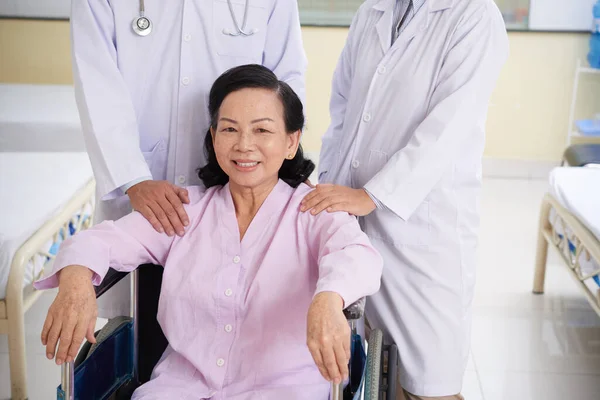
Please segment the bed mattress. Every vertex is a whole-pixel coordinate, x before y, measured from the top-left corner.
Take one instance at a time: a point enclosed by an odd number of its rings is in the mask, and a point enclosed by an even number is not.
[[[554,198],[564,207],[568,210],[600,240],[600,168],[564,167],[553,169],[550,176],[550,191]],[[568,257],[575,257],[575,244],[572,238],[572,233],[567,225],[562,224],[556,213],[553,209],[550,214],[550,221],[558,234],[562,237],[566,236],[569,241],[568,249],[563,249]],[[600,260],[591,259],[584,251],[579,260],[583,275],[589,275],[600,271]],[[595,277],[596,284],[600,285],[600,278]]]
[[[73,87],[65,85],[0,84],[0,152],[19,152],[38,151],[42,152],[67,151],[80,152],[85,151],[82,132]]]
[[[14,254],[22,244],[48,220],[58,213],[71,198],[93,178],[92,170],[86,153],[69,153],[53,152],[47,153],[25,152],[0,152],[0,224],[0,299],[5,298],[10,267]],[[30,262],[25,271],[24,288],[38,278],[42,268],[48,259],[44,257],[37,257],[34,262]],[[48,242],[43,250],[51,254],[55,253],[62,239],[60,235]],[[90,218],[91,207],[82,214],[73,218]],[[63,232],[62,237],[68,236],[69,232]]]

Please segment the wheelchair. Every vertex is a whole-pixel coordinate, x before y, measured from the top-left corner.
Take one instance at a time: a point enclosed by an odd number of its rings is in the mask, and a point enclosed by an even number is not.
[[[117,400],[130,399],[135,389],[149,380],[154,367],[158,362],[168,343],[156,319],[163,270],[159,267],[147,265],[139,268],[131,273],[131,309],[130,316],[111,319],[101,330],[95,333],[96,345],[87,342],[83,345],[74,362],[62,364],[61,384],[57,389],[57,400]],[[351,342],[350,379],[346,384],[331,385],[330,400],[396,400],[396,381],[398,374],[398,350],[395,344],[387,346],[383,344],[383,333],[379,330],[373,330],[367,342],[358,334],[357,321],[363,318],[365,299],[361,299],[347,308],[344,313],[350,324],[352,333]],[[117,283],[128,275],[111,269],[99,287],[95,288],[97,298],[103,295]]]

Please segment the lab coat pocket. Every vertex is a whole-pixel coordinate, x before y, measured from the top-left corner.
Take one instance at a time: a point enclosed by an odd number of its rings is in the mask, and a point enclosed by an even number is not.
[[[424,200],[406,221],[399,217],[389,209],[377,210],[365,218],[364,223],[364,227],[365,233],[371,237],[390,243],[398,247],[407,246],[421,246],[431,244],[431,231],[430,204],[428,200]],[[388,161],[388,155],[384,151],[373,150],[369,152],[368,166],[365,172],[365,181],[369,181],[373,177],[383,168]]]
[[[265,0],[225,0],[213,0],[213,19],[217,53],[223,56],[240,57],[261,64],[266,38],[269,13]],[[247,34],[242,34],[239,30],[243,30]]]
[[[168,154],[167,147],[165,141],[162,139],[156,143],[150,151],[143,151],[142,153],[154,180],[162,180],[166,179],[167,154]]]

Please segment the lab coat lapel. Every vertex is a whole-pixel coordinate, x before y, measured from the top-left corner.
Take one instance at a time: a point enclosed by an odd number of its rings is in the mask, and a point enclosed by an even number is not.
[[[372,7],[382,13],[379,20],[376,25],[376,29],[378,34],[380,44],[383,52],[386,53],[389,49],[391,45],[392,26],[393,22],[394,6],[395,0],[382,0]]]
[[[395,42],[393,48],[404,46],[419,34],[425,32],[430,26],[432,18],[435,12],[442,11],[448,8],[452,7],[454,0],[430,0],[419,10]]]

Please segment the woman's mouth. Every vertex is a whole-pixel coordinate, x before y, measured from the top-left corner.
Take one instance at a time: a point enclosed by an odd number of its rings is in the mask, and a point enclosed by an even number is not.
[[[233,160],[234,165],[235,165],[238,170],[246,172],[254,170],[258,165],[260,162],[256,161],[244,160]]]

